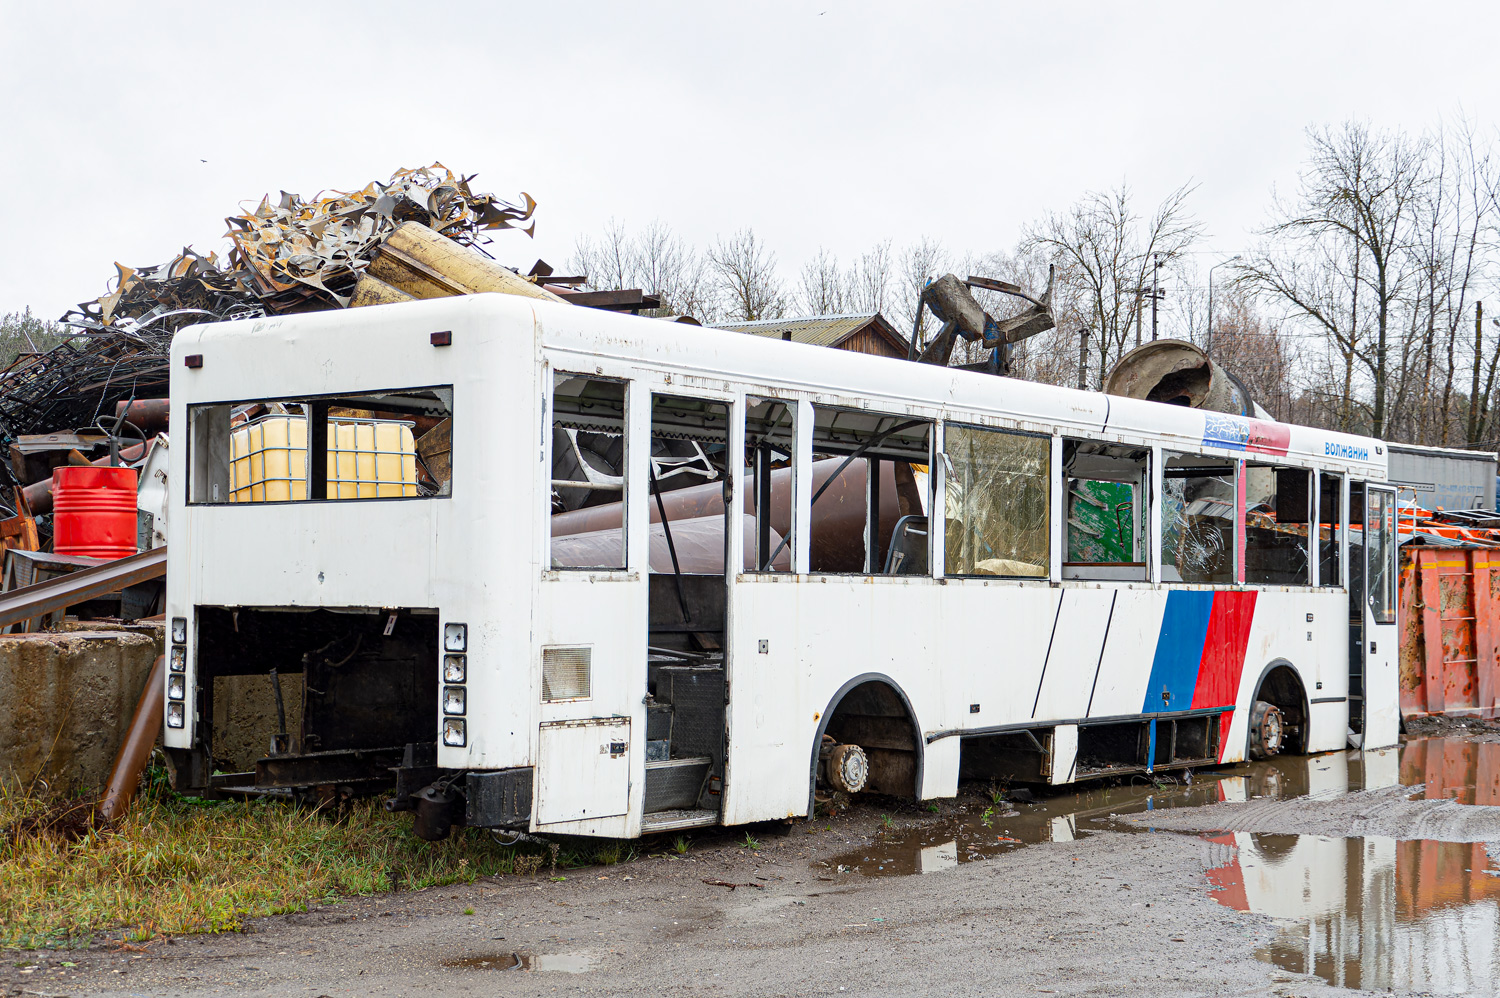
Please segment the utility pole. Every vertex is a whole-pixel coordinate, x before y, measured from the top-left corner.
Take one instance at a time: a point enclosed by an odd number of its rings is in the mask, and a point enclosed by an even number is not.
[[[1152,324],[1151,341],[1156,341],[1158,337],[1158,303],[1160,295],[1158,280],[1159,271],[1161,264],[1160,254],[1153,254],[1152,287],[1151,291],[1152,307]]]
[[[1141,291],[1144,289],[1136,289],[1135,316],[1135,341],[1134,346],[1139,347],[1142,343],[1142,324]]]
[[[1469,402],[1468,429],[1468,447],[1477,449],[1480,421],[1479,401],[1480,379],[1480,371],[1483,354],[1483,306],[1482,302],[1476,302],[1475,339],[1471,394]]]
[[[1077,387],[1081,390],[1087,390],[1088,386],[1087,379],[1088,351],[1089,330],[1088,326],[1081,326],[1079,330],[1080,345],[1079,352],[1078,382]]]

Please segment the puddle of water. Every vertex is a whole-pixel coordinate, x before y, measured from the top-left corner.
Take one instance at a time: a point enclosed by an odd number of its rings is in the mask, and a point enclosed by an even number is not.
[[[839,871],[878,876],[924,873],[999,854],[1029,843],[1071,840],[1106,825],[1108,815],[1262,798],[1330,798],[1358,790],[1399,786],[1422,786],[1412,799],[1454,799],[1463,803],[1500,805],[1500,742],[1474,742],[1461,737],[1412,738],[1398,748],[1366,752],[1352,751],[1279,758],[1195,772],[1189,785],[1180,785],[1181,774],[1158,774],[1159,783],[1138,775],[1128,784],[1108,787],[1097,784],[1053,795],[1038,789],[1035,803],[999,803],[988,809],[970,799],[967,813],[935,820],[910,829],[885,833],[870,845],[828,860]]]
[[[1259,958],[1293,973],[1314,975],[1331,984],[1348,988],[1413,990],[1446,994],[1494,994],[1500,985],[1500,873],[1480,844],[1368,837],[1348,839],[1313,836],[1232,833],[1204,837],[1224,853],[1219,864],[1208,872],[1214,898],[1227,907],[1271,916],[1286,921],[1273,942],[1256,953]]]
[[[1190,784],[1180,783],[1183,774],[1158,774],[1157,781],[1141,775],[1126,784],[1107,786],[1096,784],[1050,796],[1039,790],[1034,803],[1004,802],[988,806],[969,798],[965,812],[882,835],[868,846],[828,860],[838,871],[880,876],[926,873],[1000,854],[1030,843],[1070,841],[1108,825],[1108,816],[1266,797],[1334,796],[1371,786],[1395,786],[1398,776],[1397,749],[1367,752],[1340,752],[1311,757],[1287,757],[1193,773]]]
[[[597,961],[595,957],[584,953],[535,954],[525,953],[500,953],[483,956],[475,956],[447,961],[444,966],[461,969],[478,970],[511,970],[518,969],[526,971],[572,973],[583,973],[593,969]]]
[[[1400,765],[1400,783],[1407,786],[1424,785],[1411,799],[1449,799],[1470,805],[1500,806],[1500,742],[1477,742],[1458,737],[1446,736],[1412,739],[1403,746]]]

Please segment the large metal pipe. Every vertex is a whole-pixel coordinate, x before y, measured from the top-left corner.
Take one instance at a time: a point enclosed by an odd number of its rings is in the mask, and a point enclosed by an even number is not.
[[[1201,349],[1185,341],[1168,339],[1148,342],[1124,355],[1106,378],[1104,390],[1108,394],[1258,418],[1270,418],[1266,411],[1256,404],[1240,381],[1208,357]]]
[[[685,520],[669,520],[678,569],[685,575],[721,575],[724,571],[725,547],[724,538],[725,518],[721,515]],[[620,529],[616,527],[605,530],[554,537],[551,550],[551,562],[553,568],[582,568],[609,564],[622,555]],[[651,526],[649,549],[650,572],[672,575],[674,568],[666,542],[666,534],[659,522]],[[742,528],[745,553],[745,568],[750,568],[754,561],[755,525],[753,517],[745,516]],[[777,571],[789,571],[791,566],[791,552],[783,547],[773,563]],[[773,549],[780,544],[783,535],[773,530],[770,538]]]
[[[817,572],[862,572],[866,542],[867,464],[863,459],[850,462],[818,500],[812,511],[813,534],[812,567]],[[661,494],[669,523],[724,516],[723,484],[714,482]],[[619,530],[622,518],[623,504],[616,502],[555,514],[551,521],[552,537]],[[881,555],[889,541],[889,536],[901,514],[899,485],[893,460],[881,460],[880,465],[880,497]],[[773,531],[784,538],[791,529],[791,468],[773,470],[770,514]],[[838,456],[814,462],[812,491],[816,493],[846,461]],[[651,523],[661,520],[656,503],[649,503]],[[747,495],[754,496],[753,476],[746,475]]]
[[[123,401],[116,404],[115,415],[118,419],[122,414],[127,421],[139,429],[147,438],[168,430],[169,418],[170,400],[165,398],[159,399],[140,399],[128,404]]]
[[[143,771],[157,740],[161,728],[164,697],[164,679],[166,656],[162,655],[155,660],[109,777],[99,811],[104,820],[112,822],[123,814],[135,796]]]

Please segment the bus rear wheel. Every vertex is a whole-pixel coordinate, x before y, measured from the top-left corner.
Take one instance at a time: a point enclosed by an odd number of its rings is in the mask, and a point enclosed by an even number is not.
[[[1286,730],[1284,715],[1278,706],[1263,700],[1256,700],[1252,706],[1249,718],[1249,753],[1252,759],[1267,759],[1279,754],[1284,745]]]

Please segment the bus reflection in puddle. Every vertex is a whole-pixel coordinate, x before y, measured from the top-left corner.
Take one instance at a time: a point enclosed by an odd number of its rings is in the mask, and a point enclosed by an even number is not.
[[[1107,786],[1096,784],[1072,793],[1038,794],[1032,803],[996,802],[988,806],[969,797],[963,812],[882,834],[866,846],[827,861],[834,870],[876,876],[928,873],[1007,852],[1026,844],[1070,841],[1095,829],[1120,829],[1109,816],[1250,799],[1333,796],[1365,788],[1397,785],[1398,755],[1395,749],[1366,752],[1339,752],[1310,757],[1286,757],[1200,772],[1187,784],[1137,777],[1129,784]]]
[[[1207,872],[1215,899],[1225,906],[1287,920],[1272,943],[1256,952],[1259,958],[1294,973],[1315,975],[1331,984],[1350,988],[1415,990],[1455,994],[1492,993],[1500,979],[1500,869],[1495,868],[1481,843],[1457,843],[1372,837],[1347,839],[1305,835],[1231,833],[1204,837],[1222,854],[1220,864]]]

